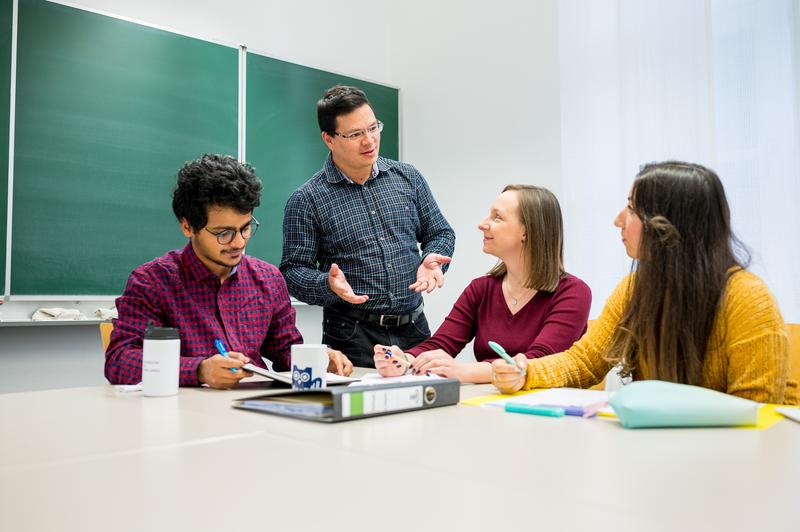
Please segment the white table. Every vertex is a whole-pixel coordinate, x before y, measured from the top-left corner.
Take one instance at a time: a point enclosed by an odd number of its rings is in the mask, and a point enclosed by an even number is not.
[[[173,398],[144,398],[138,393],[122,395],[109,386],[0,395],[0,531],[67,530],[149,531],[216,530],[472,530],[704,530],[800,530],[800,425],[786,420],[767,430],[724,429],[626,430],[610,419],[552,418],[507,414],[499,410],[461,405],[334,424],[323,424],[231,409],[232,400],[260,393],[259,389],[224,391],[184,388]],[[462,386],[462,399],[492,392],[491,386]]]

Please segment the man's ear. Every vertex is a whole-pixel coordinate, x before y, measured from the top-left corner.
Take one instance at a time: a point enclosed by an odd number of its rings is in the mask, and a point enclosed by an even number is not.
[[[333,136],[328,134],[328,133],[323,131],[321,134],[323,142],[325,143],[329,150],[333,151]]]
[[[191,238],[194,234],[194,232],[187,220],[185,218],[181,218],[179,224],[180,222],[180,226],[183,233],[187,238]]]

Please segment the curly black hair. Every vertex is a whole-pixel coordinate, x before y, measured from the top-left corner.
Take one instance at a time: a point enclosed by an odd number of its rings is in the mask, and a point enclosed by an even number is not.
[[[178,220],[185,219],[196,232],[206,226],[208,219],[207,215],[209,206],[231,207],[243,213],[252,212],[260,203],[262,184],[253,167],[230,156],[215,154],[206,154],[201,157],[185,164],[177,173],[177,184],[173,192],[172,209]]]

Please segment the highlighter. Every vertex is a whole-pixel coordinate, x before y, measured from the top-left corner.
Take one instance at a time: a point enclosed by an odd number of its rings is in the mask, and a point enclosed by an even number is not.
[[[552,417],[563,417],[565,414],[565,408],[553,406],[531,405],[519,403],[512,403],[510,402],[505,404],[504,410],[507,412],[521,413]]]
[[[511,358],[502,346],[497,343],[493,341],[488,341],[489,347],[493,350],[500,356],[508,363],[516,367],[516,362]],[[525,370],[520,368],[520,373],[521,375],[525,374]]]

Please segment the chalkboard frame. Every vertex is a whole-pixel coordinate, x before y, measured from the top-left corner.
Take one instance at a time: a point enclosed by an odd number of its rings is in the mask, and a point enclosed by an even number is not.
[[[5,295],[7,283],[6,275],[7,245],[10,236],[7,223],[8,213],[9,167],[10,149],[10,131],[11,111],[10,100],[11,96],[13,39],[13,0],[0,0],[0,289]],[[2,149],[3,145],[7,149]]]

